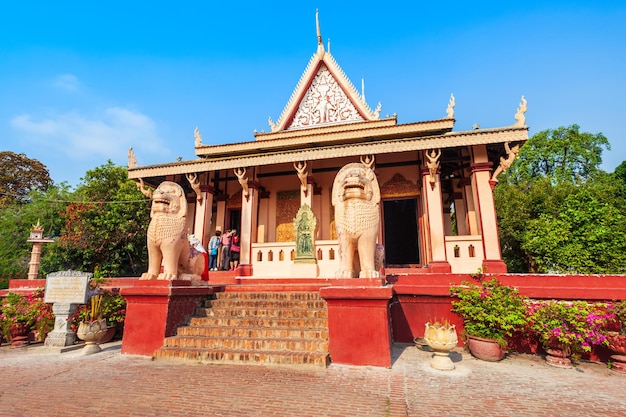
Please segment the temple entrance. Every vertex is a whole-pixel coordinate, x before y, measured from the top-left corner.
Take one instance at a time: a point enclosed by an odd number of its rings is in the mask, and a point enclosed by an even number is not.
[[[420,264],[417,219],[417,198],[407,198],[409,199],[383,200],[383,209],[384,223],[383,227],[386,265],[386,267],[408,267],[412,265]]]
[[[229,209],[229,214],[228,229],[231,230],[235,229],[240,236],[241,234],[241,209],[231,209],[230,211]]]

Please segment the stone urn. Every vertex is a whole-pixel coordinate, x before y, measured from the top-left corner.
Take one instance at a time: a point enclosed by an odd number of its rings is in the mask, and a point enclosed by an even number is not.
[[[611,331],[607,333],[607,339],[609,343],[608,347],[611,351],[616,353],[610,357],[613,361],[611,370],[618,372],[626,374],[626,335]]]
[[[468,343],[468,348],[471,354],[478,359],[494,362],[500,361],[505,356],[505,352],[496,340],[467,335]]]
[[[457,346],[458,339],[455,326],[447,322],[442,323],[436,322],[432,324],[429,321],[425,326],[424,340],[433,351],[434,352],[430,364],[432,368],[440,370],[453,370],[455,367],[449,356],[450,351]]]
[[[89,354],[96,353],[101,351],[99,344],[101,337],[107,332],[108,328],[105,319],[86,322],[84,321],[80,323],[76,334],[78,338],[85,342],[85,346],[82,351],[83,354]]]

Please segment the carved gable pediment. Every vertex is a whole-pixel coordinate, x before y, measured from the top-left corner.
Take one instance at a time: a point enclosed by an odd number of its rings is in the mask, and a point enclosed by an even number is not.
[[[418,185],[407,179],[397,172],[391,179],[381,186],[381,198],[397,198],[415,196],[419,195],[420,191]]]

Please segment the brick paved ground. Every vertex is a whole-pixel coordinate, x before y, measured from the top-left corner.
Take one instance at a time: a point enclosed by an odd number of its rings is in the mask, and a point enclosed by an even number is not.
[[[326,369],[289,367],[233,365],[210,365],[153,361],[147,358],[120,354],[119,343],[106,345],[104,352],[84,357],[78,351],[60,354],[47,352],[45,347],[38,345],[23,349],[0,348],[0,416],[299,416],[439,416],[626,416],[626,376],[616,375],[600,364],[584,363],[574,369],[557,369],[545,366],[539,356],[518,355],[497,363],[478,361],[460,351],[454,353],[457,369],[448,373],[429,368],[429,353],[417,350],[414,346],[396,346],[393,369],[332,365]]]

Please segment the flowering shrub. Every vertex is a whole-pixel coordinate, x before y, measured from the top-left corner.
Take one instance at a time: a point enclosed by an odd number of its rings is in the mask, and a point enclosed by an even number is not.
[[[605,333],[607,323],[614,318],[614,314],[607,310],[607,304],[593,304],[583,301],[567,302],[552,300],[529,304],[528,310],[530,315],[531,328],[546,350],[553,347],[562,349],[574,359],[579,359],[583,352],[591,352],[592,346],[608,344]]]
[[[44,303],[44,288],[39,288],[33,294],[25,295],[21,295],[9,292],[3,301],[0,310],[0,326],[3,334],[6,340],[10,340],[11,327],[18,323],[22,323],[29,329],[33,329],[37,330],[39,339],[43,340],[48,332],[53,329],[54,323],[54,318],[51,305]]]
[[[621,300],[623,301],[608,303],[607,306],[607,310],[614,315],[614,319],[613,323],[621,335],[626,335],[626,300]]]
[[[524,329],[527,324],[527,310],[524,297],[520,295],[517,289],[501,284],[495,277],[488,281],[481,281],[477,284],[466,281],[454,286],[450,290],[452,296],[457,298],[452,301],[452,311],[460,316],[464,321],[465,335],[472,336],[496,340],[501,346],[506,346],[508,338],[512,337],[515,332]]]

